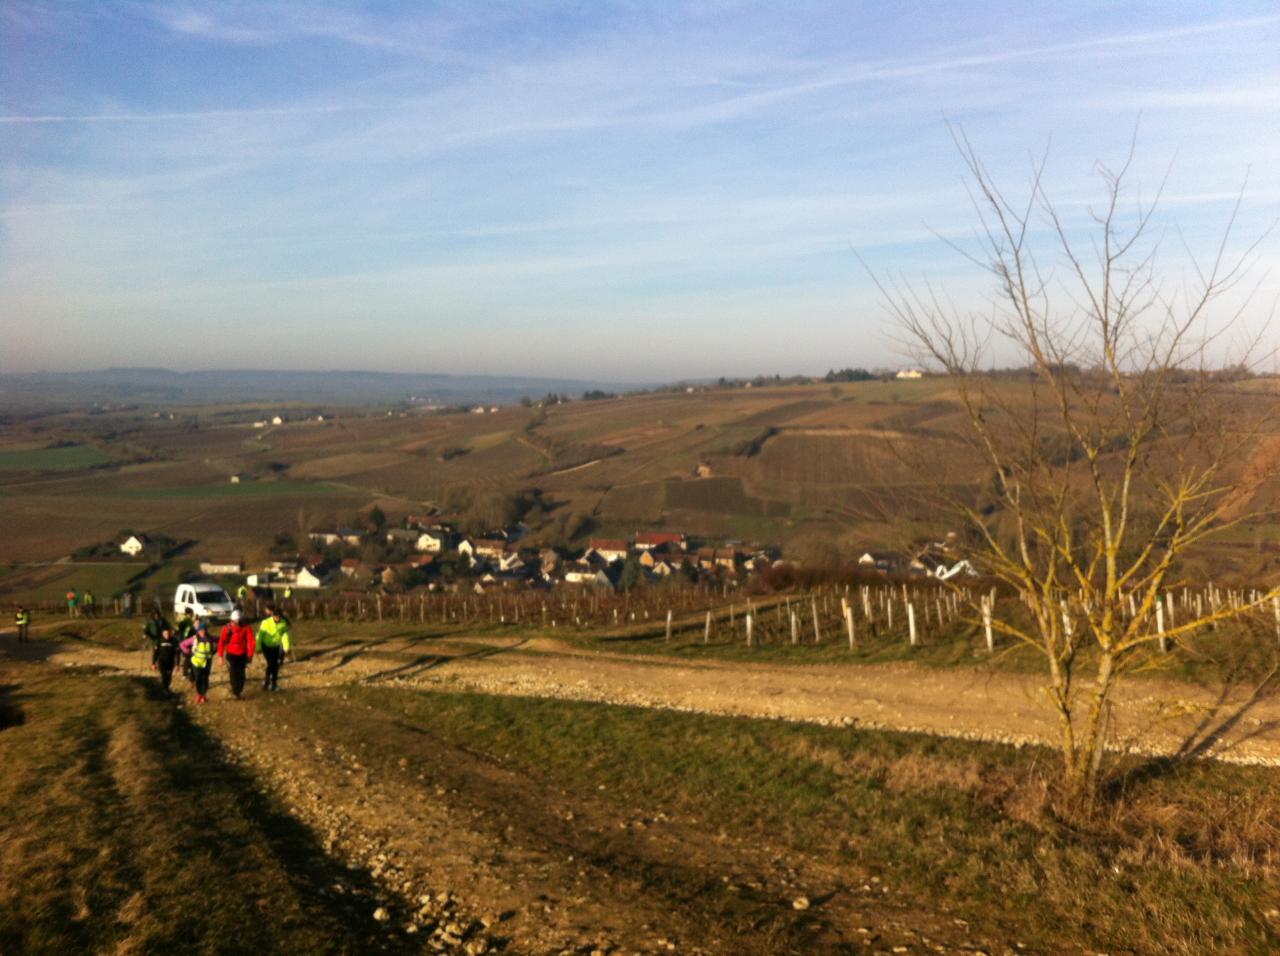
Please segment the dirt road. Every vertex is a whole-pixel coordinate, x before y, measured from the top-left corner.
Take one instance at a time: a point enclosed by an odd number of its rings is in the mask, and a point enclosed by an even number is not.
[[[368,641],[357,636],[306,644],[287,674],[296,686],[322,687],[354,682],[472,689],[488,693],[561,698],[688,711],[907,731],[1016,745],[1055,744],[1058,730],[1038,676],[973,668],[940,669],[900,664],[866,666],[760,664],[715,660],[691,661],[656,655],[625,655],[585,649],[571,642],[545,638],[429,637],[410,631],[391,638]],[[1254,687],[1204,688],[1181,682],[1146,679],[1127,682],[1117,691],[1113,723],[1116,747],[1142,754],[1194,754],[1236,763],[1280,765],[1280,697],[1256,692]],[[66,644],[54,658],[135,667],[138,660],[107,647]]]
[[[1042,677],[969,668],[941,669],[903,665],[854,666],[757,664],[722,661],[691,662],[654,656],[628,656],[581,650],[561,642],[538,640],[512,642],[505,648],[481,641],[445,660],[367,672],[361,679],[461,686],[492,693],[554,697],[701,712],[908,731],[1018,745],[1056,742],[1057,727],[1044,696]],[[1212,690],[1170,681],[1142,680],[1123,685],[1117,693],[1114,720],[1117,747],[1143,754],[1196,753],[1238,763],[1280,764],[1280,702],[1245,687]]]

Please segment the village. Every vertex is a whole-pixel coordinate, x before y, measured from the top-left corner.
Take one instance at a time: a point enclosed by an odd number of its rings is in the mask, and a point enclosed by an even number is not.
[[[773,546],[754,546],[735,541],[701,542],[679,531],[636,531],[629,537],[592,537],[579,549],[531,544],[531,528],[520,522],[481,536],[462,535],[449,522],[409,515],[402,527],[361,529],[352,527],[314,529],[307,536],[312,552],[274,559],[252,571],[239,562],[201,561],[199,571],[207,576],[243,576],[246,585],[264,594],[269,590],[317,592],[323,590],[402,593],[419,588],[436,591],[487,593],[494,590],[590,587],[626,591],[642,586],[710,584],[734,589],[775,569],[801,567]],[[977,574],[969,562],[956,556],[950,541],[925,543],[906,555],[888,551],[865,551],[843,570],[944,580]]]
[[[277,555],[252,567],[241,560],[200,559],[198,576],[240,582],[264,599],[276,592],[401,594],[413,591],[485,593],[517,589],[590,588],[624,591],[646,586],[708,585],[733,589],[749,584],[754,577],[764,582],[771,571],[805,569],[801,563],[787,559],[778,547],[749,545],[735,541],[700,541],[678,531],[637,531],[628,537],[592,537],[580,548],[537,546],[531,528],[520,522],[478,537],[458,532],[450,522],[410,514],[399,527],[339,527],[314,529],[307,534],[308,554]],[[844,566],[820,570],[943,580],[977,574],[967,560],[957,557],[950,539],[922,544],[907,553],[869,549]],[[100,557],[113,550],[125,558],[163,560],[172,539],[130,531],[119,540],[80,550],[79,555]],[[182,575],[189,580],[197,575],[195,567]]]

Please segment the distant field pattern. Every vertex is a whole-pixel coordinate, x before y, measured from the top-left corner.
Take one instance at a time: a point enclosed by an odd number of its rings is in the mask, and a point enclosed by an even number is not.
[[[108,463],[113,459],[99,450],[87,445],[70,445],[61,447],[0,450],[0,470],[17,471],[71,471]]]

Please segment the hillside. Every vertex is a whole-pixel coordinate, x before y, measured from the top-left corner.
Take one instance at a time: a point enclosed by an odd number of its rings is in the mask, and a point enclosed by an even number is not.
[[[86,415],[67,411],[10,423],[0,436],[0,519],[7,530],[0,557],[9,562],[50,560],[130,526],[195,541],[192,554],[235,557],[259,556],[277,532],[299,533],[317,525],[347,522],[376,503],[390,518],[453,505],[480,492],[540,492],[527,519],[537,538],[553,543],[652,528],[677,529],[698,537],[774,544],[800,557],[852,556],[867,548],[896,546],[951,530],[933,491],[942,484],[963,495],[980,495],[987,476],[964,441],[964,418],[941,379],[916,381],[673,391],[538,407],[502,406],[496,412],[443,414],[401,409],[328,413],[323,420],[296,406],[197,406],[176,416],[135,410]],[[1271,561],[1276,527],[1257,523],[1231,530],[1220,556],[1229,567],[1259,568]],[[1240,461],[1235,501],[1251,508],[1280,499],[1280,484],[1267,464],[1274,442],[1263,442],[1256,462]],[[278,412],[286,420],[280,426],[252,426]],[[1016,408],[1022,385],[1008,384],[1008,401]],[[233,486],[228,477],[238,472],[254,479]]]
[[[217,403],[229,400],[267,402],[320,401],[326,404],[349,405],[416,400],[442,404],[516,402],[523,396],[540,396],[548,393],[578,395],[590,390],[617,391],[638,386],[627,383],[539,377],[393,373],[358,370],[224,369],[177,371],[161,368],[114,368],[84,372],[0,374],[0,402],[7,406],[47,406],[51,404],[103,402],[182,405]]]

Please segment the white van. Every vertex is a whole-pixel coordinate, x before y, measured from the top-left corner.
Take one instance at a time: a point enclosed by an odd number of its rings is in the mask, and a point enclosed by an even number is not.
[[[196,582],[178,585],[174,599],[174,614],[180,616],[188,609],[199,616],[211,619],[228,619],[234,608],[233,601],[223,588],[212,582]]]

